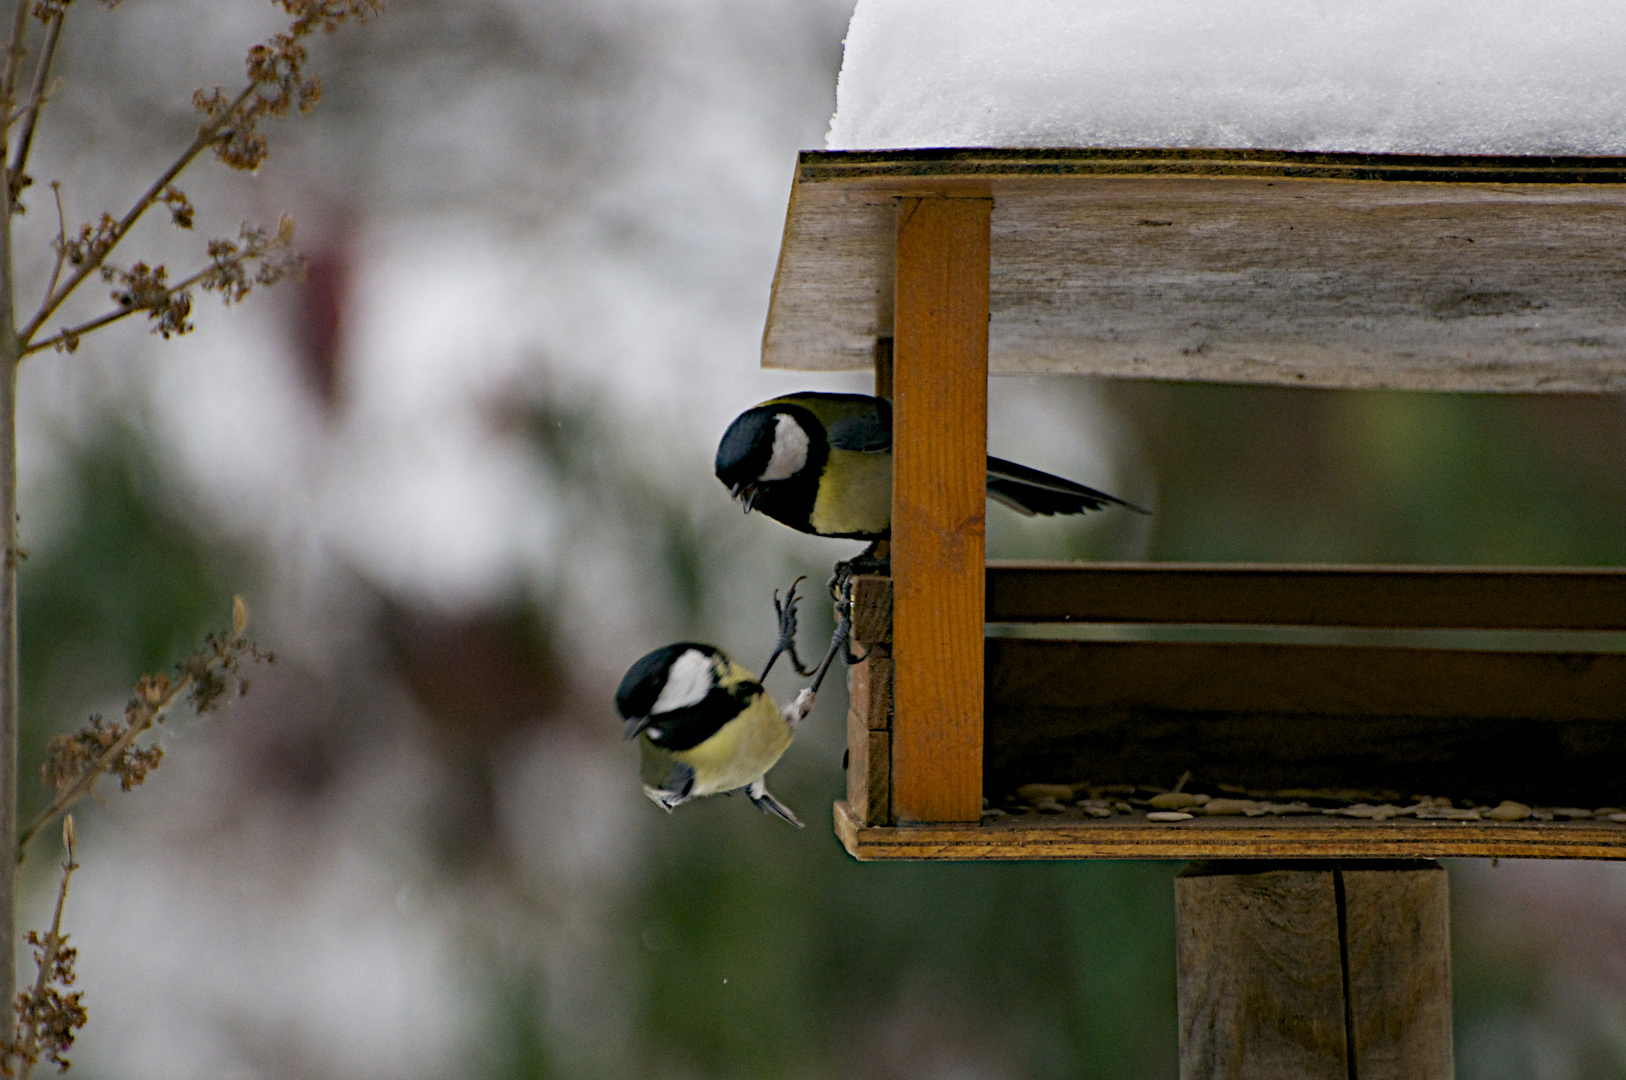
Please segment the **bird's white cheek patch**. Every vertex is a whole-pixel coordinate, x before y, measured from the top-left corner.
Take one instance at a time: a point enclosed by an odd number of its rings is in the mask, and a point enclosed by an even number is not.
[[[809,436],[791,416],[779,413],[776,417],[775,434],[771,457],[767,467],[758,479],[762,481],[775,481],[788,479],[801,471],[808,461]]]
[[[714,680],[711,659],[703,653],[693,648],[682,653],[671,665],[666,682],[651,711],[651,716],[695,705],[705,698],[714,685]]]

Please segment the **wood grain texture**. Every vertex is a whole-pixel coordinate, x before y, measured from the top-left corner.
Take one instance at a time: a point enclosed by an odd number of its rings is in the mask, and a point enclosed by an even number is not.
[[[1345,931],[1352,1044],[1358,1080],[1450,1080],[1455,1073],[1452,1034],[1448,878],[1438,863],[1407,870],[1340,868],[1345,906]]]
[[[885,730],[871,730],[855,711],[849,711],[847,718],[847,804],[857,821],[866,826],[884,826],[891,824],[890,785],[890,733]]]
[[[981,808],[984,590],[984,516],[986,459],[989,200],[984,199],[924,197],[898,199],[896,234],[892,549],[894,696],[892,742],[892,811],[899,821],[976,821]]]
[[[1395,820],[1380,822],[1328,818],[1280,819],[1201,818],[1170,824],[1122,819],[1082,820],[1036,815],[975,825],[951,823],[868,828],[843,801],[833,807],[835,831],[850,854],[861,861],[896,860],[927,861],[1130,859],[1425,859],[1452,857],[1626,860],[1626,826],[1603,822],[1470,822]]]
[[[1406,155],[1329,155],[1234,151],[941,151],[804,154],[797,171],[764,339],[763,365],[811,371],[868,368],[875,339],[893,331],[892,201],[936,184],[978,184],[993,196],[990,361],[993,372],[1062,372],[1302,386],[1455,390],[1614,392],[1626,386],[1626,262],[1617,241],[1626,211],[1626,167],[1621,159],[1420,158]]]
[[[1176,880],[1178,993],[1182,1080],[1266,1080],[1323,1076],[1333,1080],[1449,1080],[1453,1074],[1448,894],[1444,871],[1435,863],[1200,862],[1188,867]]]
[[[893,665],[888,645],[871,645],[864,659],[848,668],[850,711],[862,721],[867,730],[890,730],[892,718],[892,689]]]
[[[1332,872],[1285,868],[1258,873],[1181,876],[1176,879],[1177,977],[1181,1080],[1355,1080],[1348,1063],[1338,911]]]
[[[1306,565],[1130,563],[1054,563],[991,561],[987,569],[987,617],[990,622],[1070,622],[1282,625],[1411,628],[1626,630],[1626,568],[1438,567]]]
[[[892,823],[890,794],[891,778],[892,663],[888,644],[871,644],[865,658],[848,668],[850,705],[847,717],[848,770],[847,775],[848,802],[865,825],[887,825]]]
[[[1538,806],[1626,806],[1626,781],[1616,764],[1626,755],[1626,655],[1489,652],[1434,649],[1146,642],[1059,642],[1028,639],[988,639],[984,772],[990,798],[1029,782],[1137,783],[1169,788],[1186,769],[1204,783],[1227,783],[1258,791],[1311,787],[1387,790],[1390,801],[1421,793],[1472,799],[1492,805],[1507,797]]]
[[[889,644],[892,640],[892,582],[889,577],[874,575],[853,577],[852,606],[853,638],[862,649],[881,643]]]

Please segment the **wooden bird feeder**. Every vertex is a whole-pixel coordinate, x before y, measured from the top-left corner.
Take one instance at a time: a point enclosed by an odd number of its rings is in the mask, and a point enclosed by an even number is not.
[[[1626,630],[1626,571],[1605,569],[985,562],[984,535],[987,376],[991,373],[1067,373],[1309,387],[1512,392],[1620,392],[1626,383],[1626,158],[1449,157],[1143,149],[804,152],[798,164],[762,349],[765,368],[875,371],[895,410],[891,577],[858,580],[855,636],[873,655],[852,670],[847,801],[835,805],[835,831],[856,859],[1202,859],[1178,881],[1182,1076],[1450,1076],[1451,1064],[1444,872],[1425,860],[1443,856],[1626,858],[1626,822],[1297,816],[1091,817],[1076,808],[987,819],[983,808],[1023,783],[1169,786],[1183,772],[1245,792],[1341,789],[1586,808],[1626,805],[1626,658],[1584,632]],[[1388,645],[1076,640],[1063,635],[988,636],[988,623],[1543,632],[1521,651]]]

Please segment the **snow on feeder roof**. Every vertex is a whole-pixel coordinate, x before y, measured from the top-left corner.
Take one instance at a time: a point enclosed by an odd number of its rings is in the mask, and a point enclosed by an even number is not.
[[[849,30],[827,147],[836,150],[948,147],[1217,147],[1364,153],[1626,155],[1626,6],[1612,0],[1090,0],[858,0]]]

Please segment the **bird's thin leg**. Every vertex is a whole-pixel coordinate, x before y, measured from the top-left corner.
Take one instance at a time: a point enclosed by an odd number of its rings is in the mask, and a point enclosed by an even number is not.
[[[850,646],[852,624],[851,615],[851,580],[844,584],[843,592],[836,605],[837,623],[826,655],[814,673],[814,680],[809,688],[812,693],[816,694],[826,674],[837,655],[841,655],[845,663],[850,665],[864,658],[853,655]]]
[[[747,795],[754,804],[765,813],[770,813],[798,828],[805,827],[795,814],[768,791],[765,784],[765,777],[760,777],[745,788]]]
[[[816,670],[802,673],[814,676],[810,686],[801,690],[793,700],[780,711],[793,732],[811,711],[818,691],[836,656],[841,655],[847,664],[859,662],[863,657],[854,656],[849,647],[851,628],[851,594],[850,583],[845,590],[842,602],[837,604],[837,625],[827,653]]]

